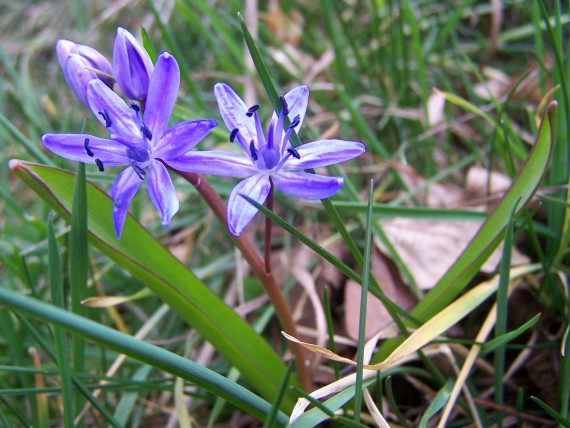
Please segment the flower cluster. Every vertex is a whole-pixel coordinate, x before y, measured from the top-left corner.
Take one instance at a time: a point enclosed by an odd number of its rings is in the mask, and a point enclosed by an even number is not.
[[[117,239],[121,235],[130,202],[146,177],[149,197],[162,216],[162,225],[168,226],[172,217],[179,210],[179,202],[172,182],[163,162],[168,163],[188,151],[200,141],[218,124],[216,120],[208,119],[182,122],[166,129],[177,97],[180,83],[180,71],[175,58],[168,53],[160,54],[155,67],[146,52],[133,36],[120,27],[115,40],[112,73],[119,87],[132,101],[128,104],[111,89],[112,85],[99,77],[100,70],[107,70],[108,61],[93,49],[78,45],[73,49],[71,42],[60,41],[57,46],[58,56],[67,81],[80,100],[85,102],[99,121],[110,133],[110,140],[87,134],[45,134],[42,138],[43,144],[53,152],[66,158],[97,165],[101,172],[108,166],[129,165],[117,177],[111,189],[111,196],[114,200],[113,217]],[[63,58],[64,51],[71,52],[67,59]],[[84,52],[82,56],[73,52]]]
[[[259,105],[248,107],[228,85],[219,82],[215,85],[214,92],[222,118],[230,132],[230,142],[237,141],[246,155],[221,150],[191,151],[218,123],[212,119],[185,121],[168,128],[169,119],[176,100],[180,81],[179,67],[173,56],[166,52],[160,55],[155,66],[145,50],[127,30],[119,27],[114,45],[112,66],[103,55],[89,47],[62,40],[57,43],[57,55],[67,82],[78,98],[89,107],[97,119],[110,133],[109,140],[87,134],[45,134],[42,138],[43,144],[52,151],[66,158],[96,165],[103,172],[107,166],[128,165],[116,179],[110,191],[114,201],[113,217],[117,239],[121,235],[130,202],[146,177],[149,197],[162,216],[162,224],[166,227],[180,206],[166,166],[181,171],[244,178],[231,192],[227,206],[228,227],[232,234],[239,235],[258,212],[243,196],[247,196],[261,204],[265,202],[273,186],[286,193],[302,198],[319,199],[331,197],[343,186],[343,178],[320,175],[304,170],[322,167],[355,158],[366,150],[361,142],[338,140],[321,140],[293,147],[289,137],[301,127],[307,109],[309,93],[307,86],[298,86],[280,98],[281,105],[278,114],[273,114],[265,133],[258,113]],[[128,104],[114,91],[114,82],[129,99]]]

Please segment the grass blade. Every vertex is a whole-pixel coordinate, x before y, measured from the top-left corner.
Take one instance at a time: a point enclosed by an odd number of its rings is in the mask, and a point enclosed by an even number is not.
[[[55,329],[55,346],[57,359],[57,363],[60,374],[62,394],[63,418],[65,427],[73,428],[73,408],[74,410],[70,371],[68,359],[68,353],[66,337],[65,333],[59,329]],[[49,268],[51,299],[53,305],[61,309],[65,309],[63,280],[58,247],[51,219],[48,219]]]
[[[271,428],[275,421],[277,415],[279,411],[280,404],[283,398],[285,391],[289,384],[289,378],[291,374],[292,370],[294,366],[294,362],[290,361],[287,367],[286,371],[278,389],[278,392],[271,408],[263,424],[263,428]]]
[[[0,302],[11,308],[53,324],[67,330],[84,338],[153,366],[194,383],[217,395],[221,396],[239,408],[256,417],[262,419],[272,407],[268,402],[241,386],[229,381],[221,375],[187,359],[153,345],[146,343],[90,320],[65,311],[32,298],[22,296],[4,288],[0,288]],[[277,416],[277,422],[283,425],[287,423],[287,416],[280,412]]]
[[[362,278],[359,324],[358,336],[356,376],[355,389],[354,412],[354,422],[360,422],[360,415],[363,397],[362,394],[364,354],[364,350],[366,327],[367,300],[368,294],[368,287],[370,279],[370,262],[372,239],[372,225],[373,217],[372,212],[373,190],[373,181],[371,181],[368,198],[368,208],[365,233],[364,262]]]
[[[566,427],[570,427],[570,420],[564,417],[549,406],[543,401],[541,400],[537,397],[532,396],[531,399],[537,404],[549,415],[555,420],[563,426]]]
[[[519,201],[518,199],[511,211],[505,234],[504,244],[499,271],[499,283],[497,291],[497,316],[495,330],[495,338],[505,334],[507,330],[507,316],[508,292],[510,280],[511,260],[511,256],[513,248],[513,234],[515,215]],[[495,387],[494,391],[495,401],[500,409],[503,405],[503,379],[505,367],[505,356],[506,348],[503,343],[495,348],[494,363],[494,381]],[[502,423],[503,413],[498,410],[497,417],[497,427],[502,428]]]
[[[71,288],[70,292],[71,298],[71,311],[80,316],[85,316],[86,312],[85,306],[81,303],[87,296],[88,262],[87,233],[87,199],[85,175],[85,164],[78,163],[74,185],[69,248],[69,271]],[[85,345],[82,338],[75,336],[72,340],[72,362],[75,373],[83,373],[85,370]],[[75,398],[76,413],[79,413],[84,404],[83,396],[77,394]]]

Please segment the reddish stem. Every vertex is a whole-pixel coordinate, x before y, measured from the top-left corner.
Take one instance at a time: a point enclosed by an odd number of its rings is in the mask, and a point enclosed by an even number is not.
[[[272,228],[272,222],[269,217],[265,217],[265,226],[264,249],[264,261],[266,274],[271,274],[271,250]],[[271,183],[270,191],[266,202],[266,206],[268,210],[273,211],[274,193],[274,186],[272,182]]]
[[[287,333],[295,337],[299,337],[295,323],[286,300],[275,278],[270,270],[266,269],[266,265],[262,260],[252,242],[243,234],[236,236],[229,234],[232,239],[249,265],[253,272],[261,282],[275,310],[282,329]],[[206,178],[199,174],[179,171],[168,167],[192,184],[227,230],[227,217],[225,204],[218,194]],[[303,389],[309,393],[312,389],[312,381],[307,367],[305,363],[304,349],[298,344],[289,343],[294,356],[297,372]],[[266,252],[269,250],[266,242]]]

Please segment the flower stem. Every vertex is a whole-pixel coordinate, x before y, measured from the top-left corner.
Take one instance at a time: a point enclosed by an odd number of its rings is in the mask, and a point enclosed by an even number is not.
[[[265,219],[265,226],[264,249],[264,260],[265,270],[266,274],[271,274],[271,250],[272,228],[272,221],[267,216]],[[266,205],[267,209],[271,211],[273,210],[274,194],[274,186],[272,181],[271,183],[270,191],[266,201]]]
[[[275,278],[271,272],[266,270],[266,266],[259,255],[255,246],[245,235],[234,236],[230,234],[230,236],[257,277],[261,282],[275,310],[281,326],[285,332],[295,337],[299,337],[294,319],[284,296]],[[179,171],[169,167],[173,171],[193,185],[227,230],[227,222],[226,205],[206,178],[199,174]],[[291,349],[294,355],[297,372],[303,389],[309,393],[312,389],[312,383],[308,369],[305,363],[304,349],[299,345],[290,343]]]

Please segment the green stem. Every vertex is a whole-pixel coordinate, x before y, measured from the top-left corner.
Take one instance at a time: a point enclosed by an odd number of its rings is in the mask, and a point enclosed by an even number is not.
[[[266,265],[258,254],[257,249],[249,239],[243,234],[236,236],[230,236],[251,268],[253,272],[261,282],[275,310],[281,326],[285,332],[295,337],[299,337],[294,319],[284,296],[275,278],[271,272],[266,270]],[[206,178],[199,174],[184,172],[169,168],[193,185],[226,229],[227,227],[226,205]],[[292,352],[295,356],[296,367],[302,387],[307,391],[312,391],[312,382],[305,361],[304,350],[300,345],[290,344]]]

